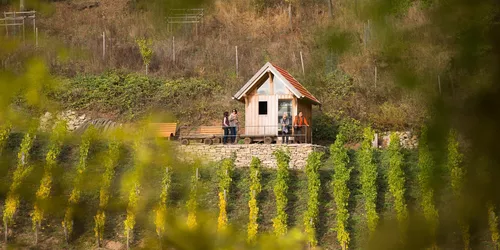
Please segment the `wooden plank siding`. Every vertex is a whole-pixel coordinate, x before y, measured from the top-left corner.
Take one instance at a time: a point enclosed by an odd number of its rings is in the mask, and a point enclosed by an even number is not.
[[[278,134],[279,123],[278,118],[278,104],[279,100],[292,100],[292,115],[296,110],[296,104],[295,97],[289,89],[286,89],[287,94],[274,95],[274,84],[272,80],[270,82],[270,90],[269,95],[258,95],[257,92],[258,88],[263,85],[268,78],[269,80],[269,75],[273,80],[273,76],[270,72],[268,76],[259,82],[245,97],[246,108],[245,111],[245,133],[252,135],[261,135]],[[259,101],[266,101],[267,103],[268,115],[259,115]]]

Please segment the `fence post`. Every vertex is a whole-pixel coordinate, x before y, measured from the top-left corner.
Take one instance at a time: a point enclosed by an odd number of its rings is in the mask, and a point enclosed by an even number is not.
[[[236,74],[237,78],[239,75],[239,66],[238,62],[239,64],[238,60],[239,62],[238,57],[238,46],[235,46],[236,60]]]
[[[23,31],[23,43],[25,43],[25,19],[23,19],[23,25],[22,23]]]
[[[438,83],[439,93],[441,96],[441,88],[440,75],[438,75]]]
[[[35,47],[38,48],[38,28],[35,28]]]
[[[310,139],[312,145],[313,143],[313,131],[311,128],[311,141]]]
[[[305,70],[304,66],[303,55],[302,51],[300,51],[300,55],[302,70],[304,76],[305,74]]]
[[[173,35],[172,40],[172,60],[175,65],[175,38]]]
[[[102,54],[103,60],[105,59],[106,49],[105,36],[105,32],[103,32],[102,35]]]

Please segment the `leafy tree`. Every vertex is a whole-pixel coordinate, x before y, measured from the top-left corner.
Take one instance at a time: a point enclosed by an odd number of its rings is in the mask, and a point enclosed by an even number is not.
[[[140,53],[142,57],[144,65],[145,65],[146,75],[148,74],[148,69],[152,58],[153,52],[151,46],[152,48],[152,42],[150,39],[146,39],[142,38],[144,39],[137,39],[136,42],[137,43],[139,47]]]

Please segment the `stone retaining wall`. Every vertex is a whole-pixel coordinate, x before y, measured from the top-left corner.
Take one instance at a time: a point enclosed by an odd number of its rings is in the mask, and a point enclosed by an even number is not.
[[[404,148],[409,149],[413,149],[418,148],[418,139],[416,134],[410,131],[396,131],[395,133],[399,136],[400,142],[401,147]],[[390,142],[390,136],[391,132],[385,132],[378,134],[378,143],[377,143],[379,148],[386,148],[389,146]]]
[[[276,160],[272,153],[277,149],[280,148],[288,149],[291,157],[290,168],[295,169],[304,169],[306,165],[306,161],[310,152],[317,151],[326,152],[327,148],[322,146],[309,144],[278,145],[276,144],[252,144],[246,145],[242,144],[234,145],[212,145],[197,144],[193,145],[179,145],[177,151],[183,156],[183,160],[190,162],[194,161],[196,159],[200,159],[206,162],[216,162],[229,157],[234,153],[236,154],[236,158],[235,163],[236,167],[249,167],[253,155],[254,156],[258,157],[261,161],[264,167],[276,168]]]

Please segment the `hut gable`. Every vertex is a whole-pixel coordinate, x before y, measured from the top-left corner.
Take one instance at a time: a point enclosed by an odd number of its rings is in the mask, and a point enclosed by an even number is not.
[[[320,104],[320,102],[306,89],[290,74],[285,70],[278,66],[268,62],[233,96],[233,99],[244,102],[244,96],[256,88],[266,84],[268,77],[268,73],[272,73],[275,78],[277,83],[282,83],[296,98],[301,99],[306,99],[310,101],[314,104]]]

